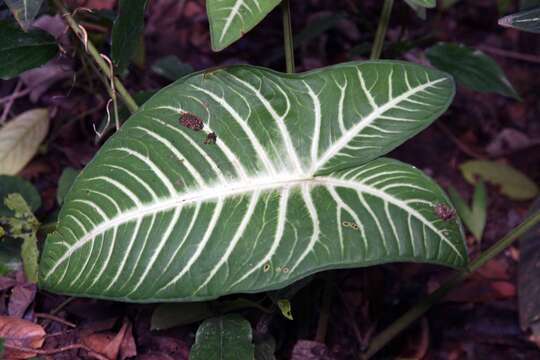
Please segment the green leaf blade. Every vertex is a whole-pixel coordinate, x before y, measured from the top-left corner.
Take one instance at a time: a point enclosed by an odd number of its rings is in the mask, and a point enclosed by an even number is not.
[[[519,95],[508,80],[503,71],[493,59],[482,52],[456,43],[440,43],[426,50],[426,55],[433,66],[454,76],[457,82],[473,90],[481,92],[492,92],[496,93],[519,100],[521,99]]]
[[[190,360],[226,360],[231,358],[231,356],[238,360],[253,360],[255,355],[255,348],[252,342],[252,331],[250,323],[238,315],[228,315],[207,320],[202,323],[197,331],[195,343],[192,348],[189,357]]]
[[[15,18],[23,30],[27,31],[32,22],[37,15],[42,4],[44,0],[5,0],[6,5],[7,5]]]
[[[364,266],[393,261],[420,261],[462,267],[468,262],[460,222],[438,218],[435,205],[451,206],[444,192],[430,179],[411,166],[389,159],[374,160],[430,124],[448,105],[454,93],[452,80],[437,71],[399,62],[348,63],[300,75],[286,75],[254,67],[237,66],[191,75],[157,93],[105,144],[91,164],[81,171],[59,216],[58,231],[48,237],[41,263],[41,285],[51,291],[89,296],[146,302],[163,300],[196,301],[238,292],[255,292],[280,288],[320,270]],[[204,128],[197,132],[180,124],[186,111],[204,121]],[[206,143],[209,133],[216,133],[216,143]],[[362,86],[359,71],[367,80]]]
[[[220,51],[236,41],[258,24],[273,9],[282,1],[280,0],[208,0],[206,3],[207,11],[210,27],[210,31],[212,47],[214,51]]]
[[[499,25],[506,27],[514,28],[522,31],[536,33],[540,33],[540,7],[528,10],[509,15],[499,19]]]
[[[144,13],[148,0],[121,0],[119,3],[119,13],[114,23],[112,33],[112,44],[111,53],[113,64],[117,67],[117,71],[121,73],[126,69],[136,52],[140,42],[140,37],[143,31],[144,25]]]
[[[57,55],[58,47],[53,37],[45,31],[37,29],[33,29],[27,32],[22,31],[15,26],[5,21],[0,21],[0,52],[2,55],[0,58],[0,79],[9,79],[15,77],[25,71],[43,65]]]

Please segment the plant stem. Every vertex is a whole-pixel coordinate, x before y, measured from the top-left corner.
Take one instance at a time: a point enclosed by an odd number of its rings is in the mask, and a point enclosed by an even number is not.
[[[112,81],[114,81],[114,85],[118,93],[128,109],[132,113],[138,110],[138,106],[127,90],[119,79],[111,74],[109,66],[102,57],[91,41],[86,38],[84,32],[70,13],[65,8],[61,0],[54,0],[54,2],[69,26],[79,39],[85,39],[84,45],[90,55],[103,73]]]
[[[294,49],[293,40],[293,36],[291,22],[291,18],[290,5],[289,0],[283,0],[281,5],[282,7],[283,22],[284,40],[284,49],[286,64],[286,69],[287,73],[294,73],[295,71]]]
[[[320,312],[318,324],[316,333],[315,340],[320,343],[325,343],[330,315],[332,300],[334,293],[334,274],[331,272],[327,272],[329,273],[324,274],[324,286],[322,292],[322,303],[320,308]]]
[[[459,272],[445,282],[435,291],[416,304],[408,311],[375,337],[371,342],[365,354],[363,354],[362,359],[369,359],[397,335],[425,313],[436,303],[445,297],[451,291],[475,271],[501,252],[537,224],[540,223],[540,211],[537,211],[528,217],[519,225],[481,254],[469,265],[468,269]]]
[[[385,0],[384,2],[382,11],[374,41],[371,53],[370,60],[377,60],[380,58],[389,22],[394,0]]]

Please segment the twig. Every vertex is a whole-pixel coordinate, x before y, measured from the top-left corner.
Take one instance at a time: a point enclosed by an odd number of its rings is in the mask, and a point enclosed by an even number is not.
[[[126,106],[131,113],[135,112],[138,108],[137,104],[121,82],[117,77],[111,76],[109,67],[106,62],[90,40],[85,36],[86,32],[83,27],[79,25],[73,17],[65,8],[61,0],[54,0],[55,4],[71,29],[83,43],[88,52],[103,73],[105,73],[111,82],[114,82],[115,87]]]
[[[22,86],[22,82],[20,79],[17,83],[13,92],[8,98],[8,99],[4,107],[2,115],[0,117],[0,125],[5,123],[5,122],[15,100],[18,96],[16,95],[19,93],[20,89]]]
[[[45,313],[35,313],[35,315],[36,317],[50,320],[63,324],[69,327],[75,328],[77,326],[76,325],[68,321],[57,316]]]
[[[525,54],[513,51],[501,49],[493,47],[486,45],[478,45],[477,48],[486,52],[492,53],[492,54],[500,56],[514,59],[532,63],[540,64],[540,56],[529,54]]]
[[[320,310],[319,320],[315,338],[315,342],[316,341],[320,343],[325,343],[326,336],[328,328],[329,318],[330,318],[331,304],[334,293],[334,289],[333,284],[334,275],[332,272],[324,274],[324,285],[322,297],[322,302]]]
[[[441,300],[451,291],[459,285],[473,273],[513,243],[517,239],[523,235],[540,222],[540,211],[537,211],[528,217],[519,225],[512,230],[505,236],[481,254],[470,264],[468,268],[457,273],[445,282],[436,290],[415,305],[408,311],[375,337],[372,341],[366,353],[360,357],[364,360],[369,359],[400,333],[422,316],[435,304]]]
[[[95,352],[91,349],[84,345],[80,344],[72,344],[58,348],[45,350],[31,348],[12,345],[7,343],[3,345],[9,349],[27,353],[33,353],[41,355],[52,355],[57,354],[63,352],[74,350],[79,350],[81,349],[86,351],[94,357],[99,360],[109,360],[108,358]]]
[[[471,157],[484,160],[487,159],[487,156],[476,151],[472,149],[467,145],[457,138],[448,128],[448,127],[440,122],[436,122],[436,124],[456,145],[460,150]]]

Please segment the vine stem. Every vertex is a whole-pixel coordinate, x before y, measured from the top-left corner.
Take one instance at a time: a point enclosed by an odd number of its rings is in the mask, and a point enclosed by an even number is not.
[[[481,254],[471,263],[467,269],[459,272],[445,282],[435,291],[416,304],[408,311],[375,337],[371,342],[367,350],[361,358],[365,360],[369,359],[387,344],[391,340],[425,313],[436,303],[442,299],[452,290],[456,287],[473,273],[513,243],[517,239],[523,235],[533,227],[540,222],[540,210],[529,216],[519,225]]]
[[[384,2],[382,11],[374,41],[370,57],[371,60],[377,60],[380,58],[386,35],[389,22],[394,0],[385,0]]]
[[[61,0],[54,0],[54,3],[62,14],[68,25],[81,41],[84,39],[84,44],[85,48],[94,61],[109,80],[115,84],[113,85],[128,109],[132,113],[138,110],[138,106],[133,98],[119,79],[111,73],[109,65],[107,64],[91,41],[87,38],[85,33],[73,17],[72,14],[67,11]]]
[[[286,65],[286,73],[294,73],[295,71],[294,49],[292,28],[291,21],[290,0],[283,0],[281,4],[282,8],[282,15],[284,38],[284,49]]]

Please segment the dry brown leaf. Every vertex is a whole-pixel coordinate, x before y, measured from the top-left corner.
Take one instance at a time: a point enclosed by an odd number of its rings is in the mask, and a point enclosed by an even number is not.
[[[111,360],[116,360],[120,352],[122,344],[126,335],[128,328],[131,330],[131,324],[127,321],[125,321],[117,335],[112,332],[94,333],[82,337],[82,343],[89,348],[94,351],[105,356]],[[129,335],[131,336],[131,331]]]
[[[25,359],[30,358],[36,355],[35,353],[23,352],[10,349],[9,346],[22,347],[26,348],[39,349],[42,347],[46,333],[44,329],[39,325],[29,321],[9,316],[0,316],[0,337],[4,338],[5,342],[5,350],[4,359]]]
[[[8,306],[8,315],[20,318],[24,318],[23,317],[26,311],[30,305],[34,300],[37,290],[35,285],[31,284],[22,284],[15,286],[12,290]]]

